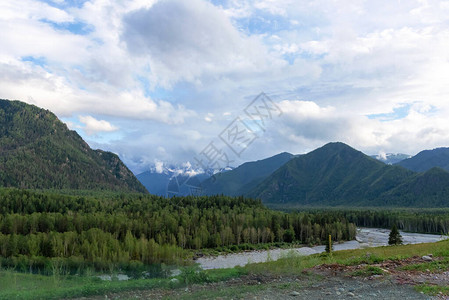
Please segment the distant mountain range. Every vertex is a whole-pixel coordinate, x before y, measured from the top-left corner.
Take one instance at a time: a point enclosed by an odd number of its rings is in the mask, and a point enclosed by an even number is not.
[[[75,131],[71,131],[52,112],[18,101],[0,100],[0,187],[13,187],[31,189],[57,189],[103,190],[147,193],[145,187],[137,180],[133,174],[114,153],[97,150],[92,150]]]
[[[416,155],[410,158],[401,161],[397,163],[399,165],[411,170],[418,172],[424,172],[429,170],[435,167],[441,168],[449,172],[449,148],[437,148],[432,150],[425,150],[420,152]]]
[[[372,157],[387,164],[395,164],[400,162],[404,160],[412,157],[411,155],[399,153],[387,153],[383,155],[374,155],[370,156]]]
[[[192,172],[175,167],[172,167],[161,170],[155,170],[154,168],[148,171],[141,173],[136,176],[138,180],[142,183],[151,194],[167,197],[176,196],[186,196],[199,193],[199,190],[192,190],[196,188],[201,188],[201,182],[210,177],[210,175],[202,170],[189,170]]]
[[[449,167],[449,148],[441,148],[424,151],[413,157],[405,154],[389,154],[382,156],[368,156],[342,143],[331,143],[304,155],[293,155],[289,153],[282,153],[266,159],[245,163],[232,170],[216,174],[212,177],[202,173],[203,180],[199,177],[177,176],[176,180],[166,174],[154,174],[144,173],[137,176],[142,182],[151,181],[154,186],[145,185],[151,193],[160,191],[160,195],[167,195],[167,189],[173,189],[170,185],[196,180],[194,185],[200,185],[202,194],[208,195],[221,194],[233,196],[240,195],[259,198],[265,203],[280,206],[391,206],[440,207],[449,205],[449,173],[443,169]],[[184,184],[184,190],[180,190],[179,194],[190,194]],[[163,183],[163,189],[158,190],[159,180]]]
[[[233,170],[223,170],[211,177],[212,170],[193,170],[189,165],[186,169],[168,168],[164,170],[153,170],[138,175],[139,181],[115,154],[99,150],[92,150],[75,131],[71,131],[52,112],[18,101],[0,100],[0,187],[13,187],[30,189],[103,190],[146,193],[148,189],[151,193],[163,196],[198,194],[222,194],[234,196],[242,195],[261,199],[264,203],[288,206],[392,206],[415,207],[447,207],[449,203],[449,147],[423,151],[408,159],[406,154],[389,154],[373,158],[342,143],[330,143],[309,153],[301,155],[282,153],[266,159],[245,163]]]
[[[449,173],[439,168],[434,168],[424,173],[417,173],[396,165],[387,165],[368,156],[342,143],[330,143],[307,154],[296,157],[277,170],[247,195],[259,198],[265,203],[297,205],[328,206],[397,206],[440,207],[449,205]]]

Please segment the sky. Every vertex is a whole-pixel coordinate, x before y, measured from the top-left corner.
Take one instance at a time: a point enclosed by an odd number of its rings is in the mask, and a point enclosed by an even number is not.
[[[222,167],[265,158],[285,151],[295,154],[306,153],[329,142],[340,141],[368,154],[397,153],[415,154],[420,151],[449,145],[449,1],[403,0],[350,1],[244,0],[215,1],[197,0],[1,0],[0,8],[0,98],[27,102],[52,111],[73,130],[77,131],[92,147],[116,152],[136,175],[151,168],[159,170],[168,165]]]

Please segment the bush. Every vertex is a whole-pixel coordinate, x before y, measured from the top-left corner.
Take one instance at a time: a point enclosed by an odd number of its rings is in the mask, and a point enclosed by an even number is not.
[[[179,276],[179,280],[183,283],[188,285],[191,284],[199,283],[210,282],[210,279],[204,270],[202,270],[198,265],[194,265],[196,266],[183,267],[179,270],[181,270],[181,274]]]

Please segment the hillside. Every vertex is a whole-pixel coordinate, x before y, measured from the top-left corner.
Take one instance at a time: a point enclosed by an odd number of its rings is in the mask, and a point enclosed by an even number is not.
[[[71,131],[52,112],[18,101],[0,100],[0,187],[14,187],[30,189],[69,189],[106,190],[147,193],[145,189],[130,171],[115,154],[99,150],[92,150],[75,131]]]
[[[249,195],[259,198],[266,203],[323,206],[343,205],[348,206],[380,206],[384,205],[393,206],[445,206],[449,201],[449,191],[447,187],[449,173],[442,170],[436,170],[422,175],[398,166],[387,165],[368,156],[342,143],[330,143],[307,154],[296,157],[280,168],[255,188]]]
[[[425,150],[420,152],[416,155],[408,159],[401,161],[397,164],[403,167],[416,172],[424,172],[429,170],[435,167],[438,167],[449,171],[449,148],[437,148],[432,150]]]
[[[209,178],[202,182],[202,189],[206,195],[223,194],[233,196],[242,195],[246,194],[253,189],[271,174],[294,157],[292,154],[284,152],[269,158],[257,161],[245,163],[232,170],[216,174],[214,178]]]
[[[449,173],[443,169],[435,167],[423,173],[419,173],[414,175],[403,183],[382,195],[382,199],[386,205],[392,204],[402,206],[407,206],[420,207],[424,206],[429,207],[447,207],[449,200]]]

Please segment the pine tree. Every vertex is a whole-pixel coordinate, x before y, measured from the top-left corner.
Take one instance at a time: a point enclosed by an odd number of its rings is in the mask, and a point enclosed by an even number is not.
[[[396,224],[394,224],[389,235],[388,245],[396,245],[401,244],[403,243],[402,238],[402,237],[399,232],[397,227]]]

